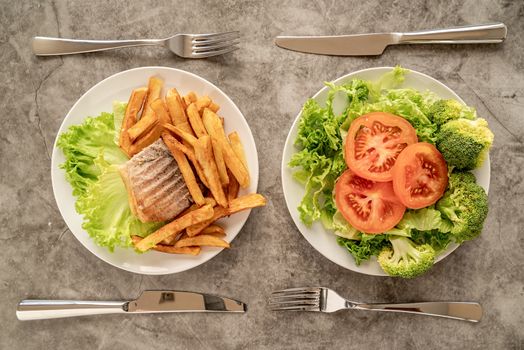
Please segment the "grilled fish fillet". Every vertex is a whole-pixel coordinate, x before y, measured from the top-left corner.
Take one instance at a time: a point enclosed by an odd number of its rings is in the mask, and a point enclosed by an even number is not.
[[[128,191],[128,197],[133,214],[143,222],[158,222],[172,219],[191,205],[191,197],[177,164],[164,142],[160,139],[141,151],[120,167],[120,173]]]

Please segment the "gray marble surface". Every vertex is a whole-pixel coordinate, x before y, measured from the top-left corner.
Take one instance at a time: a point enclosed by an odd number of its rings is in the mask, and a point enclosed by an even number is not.
[[[523,227],[524,187],[524,108],[524,3],[520,1],[315,1],[127,1],[0,1],[0,104],[2,111],[0,134],[0,349],[164,349],[274,349],[278,348],[303,349],[333,348],[364,349],[524,349],[524,240]],[[465,244],[421,278],[409,280],[366,276],[340,268],[316,252],[300,235],[287,212],[279,178],[281,152],[288,129],[305,99],[317,91],[323,83],[360,68],[397,64],[426,73],[446,83],[488,120],[495,135],[491,167],[490,213],[481,238]],[[154,65],[176,67],[193,72],[218,85],[235,101],[248,120],[259,148],[260,166],[259,190],[269,198],[268,206],[253,213],[232,248],[206,264],[184,273],[159,277],[132,274],[113,267],[97,259],[75,239],[60,216],[52,193],[50,175],[50,150],[63,117],[82,93],[102,79],[128,68]],[[132,297],[144,288],[173,288],[205,291],[238,297],[249,304],[249,312],[243,315],[197,315],[104,316],[22,323],[15,319],[15,303],[25,297],[118,299]],[[391,47],[380,57],[347,58],[307,55],[278,49],[271,41],[278,34],[336,34],[374,31],[409,30],[502,20],[509,28],[508,40],[502,45],[466,46],[415,46]],[[272,289],[304,285],[327,285],[352,298],[363,301],[478,300],[485,307],[485,316],[480,324],[425,317],[359,312],[328,314],[273,313],[267,310],[266,297]],[[30,37],[38,35],[104,39],[162,37],[177,32],[205,32],[237,29],[244,35],[241,49],[231,55],[205,60],[183,60],[160,48],[138,48],[65,57],[37,58],[31,54]]]

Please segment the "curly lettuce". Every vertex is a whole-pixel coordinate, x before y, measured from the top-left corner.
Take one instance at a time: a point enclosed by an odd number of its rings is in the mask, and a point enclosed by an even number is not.
[[[114,113],[102,113],[96,117],[88,117],[81,125],[74,125],[58,137],[57,146],[64,152],[65,162],[60,166],[66,171],[66,178],[73,190],[73,194],[77,199],[75,206],[76,211],[83,216],[83,227],[98,245],[107,247],[111,251],[117,246],[126,247],[131,245],[130,234],[145,236],[157,229],[162,223],[144,224],[134,217],[129,206],[126,189],[118,171],[118,166],[128,160],[127,156],[118,148],[118,133],[125,111],[126,103],[115,102],[113,106]]]
[[[301,168],[294,173],[294,178],[305,186],[306,193],[298,208],[301,220],[309,226],[315,221],[321,218],[329,225],[334,214],[331,196],[335,181],[346,168],[343,152],[343,140],[341,127],[350,111],[361,107],[369,95],[369,85],[361,80],[353,80],[349,83],[339,86],[327,84],[330,88],[325,106],[321,106],[314,99],[309,99],[305,104],[302,111],[298,129],[298,134],[294,144],[301,150],[294,154],[289,162],[289,166]],[[347,105],[345,112],[339,115],[334,114],[334,99],[341,96]]]
[[[128,199],[128,195],[124,184],[120,176],[118,164],[111,164],[104,159],[104,152],[101,152],[99,156],[94,160],[95,166],[99,168],[100,174],[97,180],[87,187],[85,194],[77,199],[76,206],[77,211],[85,217],[82,226],[98,245],[107,247],[111,250],[118,246],[123,247],[131,246],[131,235],[136,235],[145,236],[159,228],[163,223],[143,223],[132,214]]]
[[[84,194],[88,186],[96,181],[101,172],[100,170],[94,163],[95,158],[102,152],[104,153],[104,159],[111,164],[119,164],[125,162],[128,158],[120,149],[114,139],[115,132],[114,125],[113,114],[109,113],[102,113],[97,117],[87,117],[81,125],[74,125],[69,127],[68,131],[60,135],[57,142],[57,147],[61,149],[65,157],[65,161],[60,167],[66,171],[66,178],[73,188],[73,194],[78,197]]]
[[[358,240],[341,237],[337,237],[337,243],[347,249],[348,251],[353,257],[357,266],[361,264],[364,261],[369,260],[373,256],[377,255],[386,247],[390,247],[391,245],[387,235],[374,235],[360,234],[359,238]]]

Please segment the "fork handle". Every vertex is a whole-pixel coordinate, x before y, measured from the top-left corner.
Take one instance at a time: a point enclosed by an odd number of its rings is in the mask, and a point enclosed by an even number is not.
[[[359,309],[378,311],[393,312],[409,313],[436,316],[455,319],[464,320],[472,322],[479,322],[482,316],[483,312],[481,305],[474,302],[423,302],[419,303],[410,303],[388,304],[359,304],[354,308]]]
[[[415,44],[432,43],[455,44],[491,43],[500,43],[506,38],[507,30],[506,26],[502,23],[488,23],[490,24],[472,25],[442,29],[428,30],[413,32],[399,33],[399,44]]]
[[[131,40],[84,40],[68,39],[48,37],[34,37],[32,41],[32,47],[34,55],[41,56],[64,55],[108,50],[118,48],[140,46],[163,45],[164,41],[163,39]]]

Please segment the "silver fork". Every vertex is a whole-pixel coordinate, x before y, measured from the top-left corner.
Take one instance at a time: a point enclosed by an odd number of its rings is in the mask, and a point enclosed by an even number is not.
[[[379,303],[361,303],[347,300],[331,289],[323,287],[307,287],[303,288],[294,288],[272,292],[269,304],[272,311],[312,311],[329,313],[345,309],[369,310],[376,311],[395,312],[419,314],[449,318],[474,322],[479,322],[483,312],[480,304],[473,302],[434,302],[400,303],[387,304]]]
[[[205,58],[225,54],[238,49],[237,45],[240,37],[238,30],[229,32],[204,34],[177,34],[168,38],[162,39],[128,40],[81,40],[46,37],[33,37],[32,46],[34,54],[39,56],[64,55],[100,51],[125,47],[161,45],[166,47],[178,56],[186,58]]]

